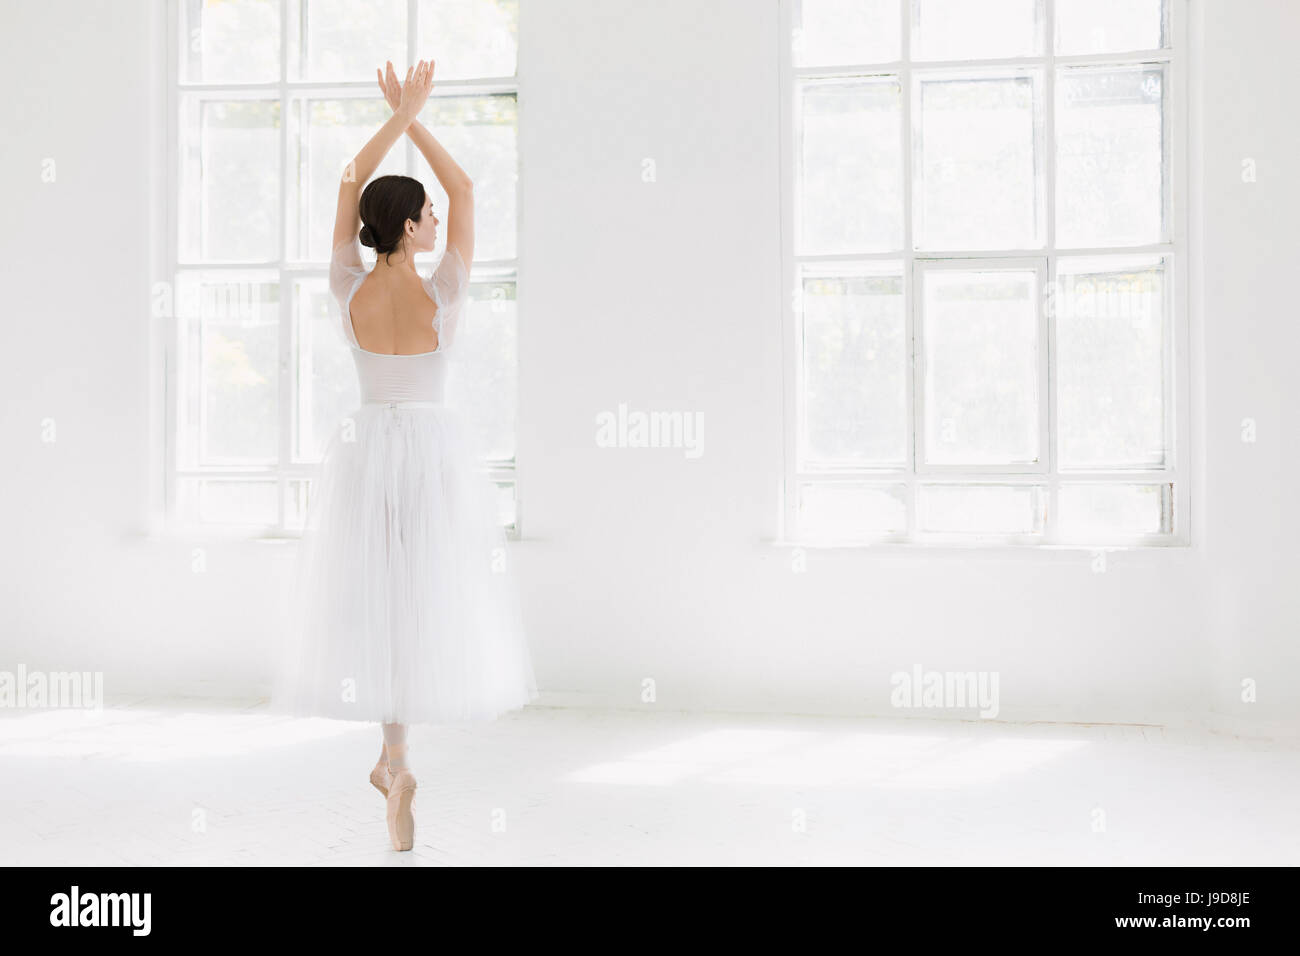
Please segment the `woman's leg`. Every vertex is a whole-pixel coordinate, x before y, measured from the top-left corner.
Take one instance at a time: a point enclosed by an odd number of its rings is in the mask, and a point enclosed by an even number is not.
[[[407,761],[406,724],[382,724],[382,730],[388,766],[391,772],[395,774],[400,770],[408,769]]]
[[[416,788],[416,782],[407,765],[406,725],[392,723],[383,725],[383,734],[392,780],[387,800],[387,820],[390,838],[393,848],[398,851],[409,850],[413,847],[414,835],[414,821],[412,806]]]

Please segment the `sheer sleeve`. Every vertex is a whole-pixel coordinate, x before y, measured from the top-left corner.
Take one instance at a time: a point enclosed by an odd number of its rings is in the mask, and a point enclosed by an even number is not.
[[[351,296],[357,284],[367,273],[361,258],[359,240],[355,237],[336,246],[332,252],[329,269],[329,289],[340,308],[343,333],[346,341],[356,345],[355,335],[349,316],[349,304]]]
[[[450,244],[427,282],[438,305],[435,321],[435,330],[438,334],[439,350],[450,347],[454,343],[469,291],[469,272],[457,248]]]

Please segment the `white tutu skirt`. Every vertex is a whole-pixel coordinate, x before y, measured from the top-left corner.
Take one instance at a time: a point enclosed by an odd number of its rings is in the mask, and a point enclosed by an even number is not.
[[[390,723],[457,723],[490,720],[538,697],[503,531],[498,522],[493,486],[481,472],[457,413],[442,406],[365,404],[336,431],[327,448],[310,501],[293,595],[294,622],[279,654],[271,707],[279,713]]]

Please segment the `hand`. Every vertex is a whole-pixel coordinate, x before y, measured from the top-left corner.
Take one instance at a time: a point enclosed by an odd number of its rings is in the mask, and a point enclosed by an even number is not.
[[[403,116],[409,122],[414,121],[427,100],[433,85],[434,65],[432,61],[421,60],[416,66],[408,69],[407,79],[402,85],[399,104],[395,112]]]
[[[387,103],[394,112],[398,111],[401,101],[402,84],[398,79],[392,64],[390,60],[386,64],[386,72],[377,68],[377,76],[380,89]]]

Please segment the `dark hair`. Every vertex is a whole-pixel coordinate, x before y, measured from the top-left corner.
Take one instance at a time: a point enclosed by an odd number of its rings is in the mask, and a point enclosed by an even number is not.
[[[362,192],[359,203],[359,213],[363,224],[359,236],[360,242],[380,254],[390,254],[400,248],[405,223],[408,219],[418,223],[421,219],[427,191],[419,180],[404,175],[385,175],[372,180]]]

